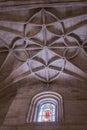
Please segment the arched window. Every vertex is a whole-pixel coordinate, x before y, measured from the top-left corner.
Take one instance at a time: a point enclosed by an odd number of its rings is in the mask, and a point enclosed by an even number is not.
[[[38,115],[38,120],[36,121],[41,122],[52,122],[56,121],[56,110],[57,112],[56,107],[56,103],[54,101],[50,100],[45,100],[47,101],[44,101],[39,104]]]
[[[38,94],[34,96],[31,102],[27,117],[27,123],[32,122],[54,122],[61,121],[63,117],[63,104],[61,95],[55,92],[47,91],[48,92],[43,92]]]

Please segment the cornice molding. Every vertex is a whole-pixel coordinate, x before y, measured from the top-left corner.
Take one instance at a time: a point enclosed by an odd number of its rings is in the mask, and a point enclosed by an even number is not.
[[[30,1],[24,0],[26,1],[19,1],[21,0],[17,1],[10,0],[8,1],[0,1],[0,12],[7,11],[16,10],[25,9],[29,9],[41,7],[65,7],[66,6],[67,7],[72,6],[76,7],[74,6],[87,6],[87,0],[76,0],[70,1],[72,0],[63,0],[59,1],[61,0],[49,1],[45,2],[41,1],[37,1],[37,4],[36,1]]]

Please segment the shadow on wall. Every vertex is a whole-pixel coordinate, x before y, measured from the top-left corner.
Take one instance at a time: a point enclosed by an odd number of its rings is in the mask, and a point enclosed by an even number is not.
[[[17,92],[16,89],[17,91],[16,87],[10,87],[10,89],[5,90],[3,94],[1,92],[0,97],[0,125],[2,125],[4,121],[5,118],[10,106],[16,95]]]

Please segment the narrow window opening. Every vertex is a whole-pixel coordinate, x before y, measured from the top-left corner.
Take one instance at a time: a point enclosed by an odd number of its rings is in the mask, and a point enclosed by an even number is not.
[[[63,104],[61,95],[55,92],[47,91],[48,92],[43,92],[36,95],[32,98],[28,113],[26,121],[28,122],[26,123],[33,122],[58,122],[62,121],[63,115]]]
[[[56,120],[56,104],[54,103],[51,102],[53,101],[46,102],[46,100],[43,104],[43,101],[39,106],[38,116],[38,120],[36,121],[41,122],[55,122]]]

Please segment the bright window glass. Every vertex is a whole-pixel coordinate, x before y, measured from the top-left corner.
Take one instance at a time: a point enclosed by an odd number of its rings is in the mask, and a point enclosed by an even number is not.
[[[56,113],[56,105],[51,102],[44,102],[46,103],[41,103],[39,107],[38,118],[38,122],[54,122],[56,119],[56,115],[55,117]]]

